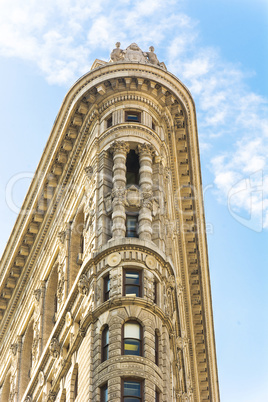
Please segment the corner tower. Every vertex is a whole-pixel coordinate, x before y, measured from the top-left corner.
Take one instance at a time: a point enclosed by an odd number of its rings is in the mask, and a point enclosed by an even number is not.
[[[144,53],[135,43],[123,51],[118,42],[109,63],[96,59],[90,72],[77,81],[66,95],[35,175],[4,253],[1,266],[0,332],[1,346],[0,371],[1,401],[123,401],[163,402],[170,401],[219,401],[219,395],[207,251],[195,107],[188,89],[159,62],[153,48]]]

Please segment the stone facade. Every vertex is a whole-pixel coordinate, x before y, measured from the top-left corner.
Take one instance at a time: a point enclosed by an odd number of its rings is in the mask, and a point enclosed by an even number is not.
[[[145,53],[134,43],[123,51],[118,42],[109,62],[95,61],[90,72],[77,81],[65,98],[23,206],[3,256],[0,274],[0,333],[1,345],[0,368],[0,401],[77,401],[127,401],[127,395],[132,395],[132,400],[147,402],[162,401],[219,401],[216,358],[207,253],[196,120],[194,104],[188,89],[159,62],[152,47]]]

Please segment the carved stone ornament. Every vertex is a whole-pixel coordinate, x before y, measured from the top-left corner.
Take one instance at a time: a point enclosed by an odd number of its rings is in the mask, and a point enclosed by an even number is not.
[[[150,255],[148,255],[145,260],[145,262],[148,268],[153,269],[155,269],[156,265],[156,261],[154,257]]]
[[[154,47],[152,46],[149,47],[149,52],[143,52],[135,42],[131,44],[124,50],[120,49],[121,43],[117,41],[116,46],[111,53],[110,58],[111,56],[111,62],[119,62],[121,61],[132,62],[150,64],[163,68],[165,70],[167,70],[165,65],[163,62],[159,62],[158,58],[154,52]]]
[[[110,254],[107,259],[107,262],[110,267],[114,267],[118,265],[121,261],[121,255],[117,252]]]
[[[123,51],[124,57],[124,61],[136,62],[141,63],[147,63],[148,59],[147,61],[146,55],[139,47],[136,43],[133,43],[127,47],[126,50]]]
[[[64,278],[63,265],[61,264],[58,271],[59,279],[58,281],[57,292],[58,303],[61,304],[63,299],[64,287]]]
[[[55,392],[49,391],[49,393],[47,401],[52,402],[54,402],[56,399],[57,394]]]
[[[38,383],[39,387],[42,387],[44,385],[45,381],[45,379],[43,371],[42,370],[39,374],[38,379]]]
[[[118,152],[122,152],[126,154],[129,152],[129,144],[123,141],[114,141],[110,149],[113,154],[117,153]]]
[[[79,291],[82,295],[87,296],[89,291],[89,281],[86,274],[82,274],[80,278],[78,283],[78,287]]]
[[[139,189],[134,185],[133,185],[127,189],[126,194],[126,204],[128,207],[132,207],[139,208],[141,204],[141,197]]]
[[[11,344],[10,348],[12,352],[13,355],[15,356],[17,352],[18,348],[18,344],[16,343],[12,343],[14,344]]]
[[[111,193],[109,193],[105,196],[104,200],[106,212],[109,213],[112,211],[112,197]]]
[[[28,395],[24,400],[24,402],[32,402],[32,397]]]
[[[35,291],[34,289],[34,294],[35,300],[38,304],[39,303],[41,295],[41,289],[36,289]]]
[[[66,232],[65,230],[61,230],[58,234],[58,238],[61,244],[63,244],[65,240],[66,236]]]
[[[119,42],[117,42],[115,46],[117,47],[111,52],[111,57],[110,55],[112,62],[117,62],[123,60],[124,54],[123,55],[123,50],[121,49],[120,48],[121,43]]]
[[[93,167],[91,166],[87,166],[86,168],[85,166],[85,171],[87,179],[90,180],[92,179],[93,173]]]
[[[72,316],[70,312],[67,312],[65,318],[65,322],[67,327],[69,328],[71,325],[73,321]]]
[[[54,358],[58,358],[60,355],[60,345],[58,339],[54,338],[51,340],[50,347],[50,355]]]

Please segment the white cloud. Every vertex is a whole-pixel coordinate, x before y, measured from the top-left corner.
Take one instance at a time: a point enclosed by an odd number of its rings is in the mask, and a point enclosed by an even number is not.
[[[241,67],[223,60],[219,51],[213,47],[203,46],[200,39],[198,22],[182,11],[183,0],[141,0],[134,2],[127,0],[97,0],[93,2],[86,0],[49,0],[37,2],[27,0],[22,4],[20,0],[2,0],[0,19],[0,55],[4,57],[15,57],[35,63],[49,83],[69,86],[81,75],[88,71],[95,58],[109,59],[109,55],[116,41],[122,41],[122,49],[134,41],[145,51],[150,45],[154,45],[159,59],[164,61],[171,72],[175,74],[188,86],[196,102],[198,114],[199,133],[201,141],[200,148],[211,162],[219,199],[226,200],[229,191],[236,183],[260,170],[267,173],[267,140],[268,136],[267,101],[247,88],[246,83],[248,72],[244,72]],[[233,195],[234,207],[246,210],[250,207],[249,195]],[[267,191],[263,190],[263,207],[266,218],[264,225],[268,228],[268,198]],[[253,196],[251,200],[257,209],[261,208],[260,199]]]

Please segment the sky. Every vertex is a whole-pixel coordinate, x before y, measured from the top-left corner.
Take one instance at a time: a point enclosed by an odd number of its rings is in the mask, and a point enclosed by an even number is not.
[[[196,103],[207,232],[221,402],[268,402],[268,323],[267,319],[268,261],[267,233],[268,225],[268,34],[268,2],[264,0],[116,0],[76,0],[23,0],[0,0],[0,100],[1,136],[0,159],[0,255],[4,249],[33,175],[64,97],[71,85],[82,75],[87,73],[96,58],[108,61],[110,53],[118,40],[122,49],[135,41],[145,52],[153,44],[159,60],[189,88]]]

